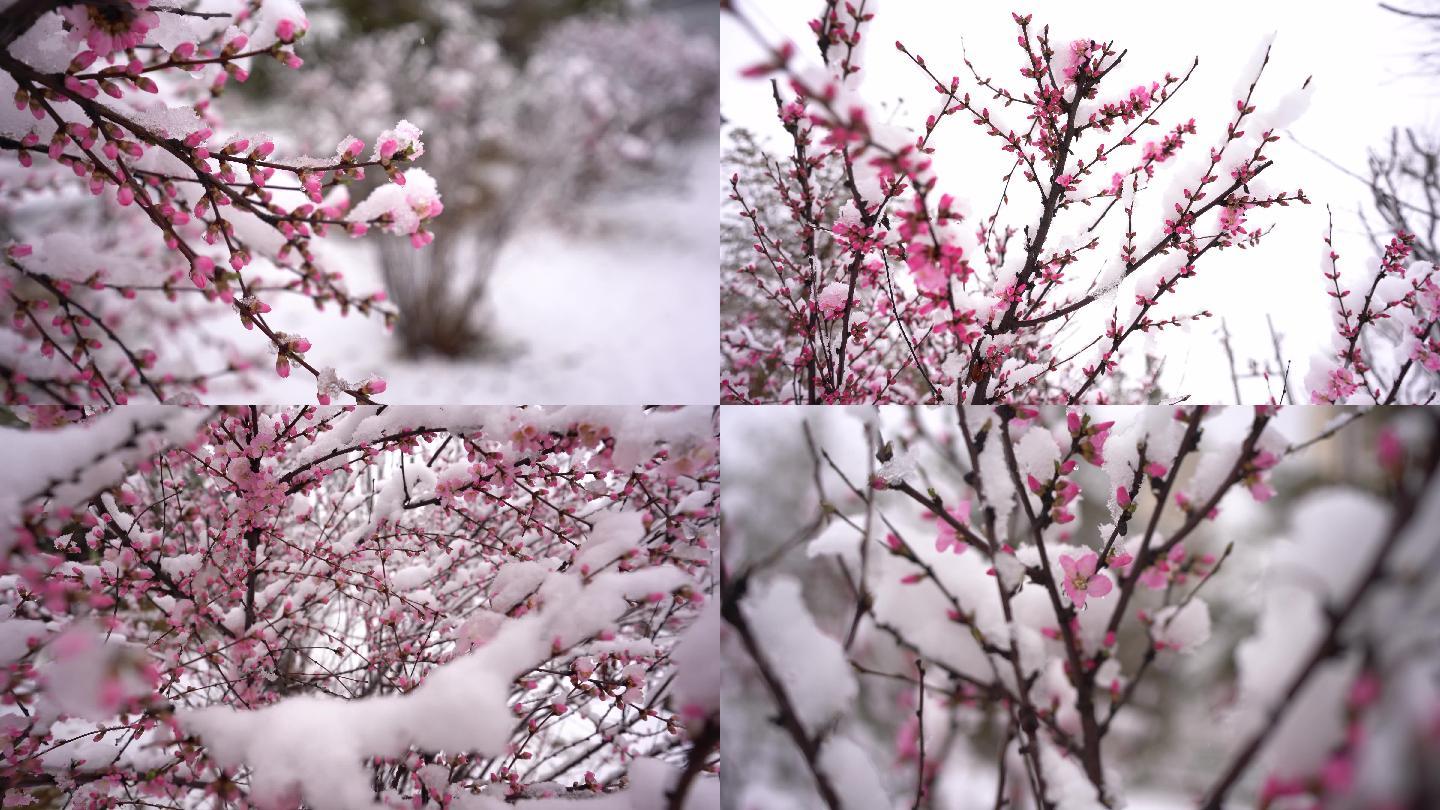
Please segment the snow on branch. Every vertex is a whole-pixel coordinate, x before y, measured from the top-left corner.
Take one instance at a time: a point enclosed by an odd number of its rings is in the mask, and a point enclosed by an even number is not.
[[[726,427],[748,438],[725,450],[738,474],[728,479],[722,615],[730,630],[724,649],[735,692],[727,697],[727,722],[750,746],[727,752],[738,798],[842,808],[989,806],[1096,810],[1146,803],[1173,807],[1407,806],[1424,800],[1440,714],[1440,648],[1434,632],[1440,503],[1440,419],[1417,408],[1323,413],[1311,408],[1034,408],[998,405],[807,414],[802,431],[764,409],[747,409]],[[878,471],[904,452],[913,471],[898,480]],[[766,761],[789,763],[790,778],[765,770]]]

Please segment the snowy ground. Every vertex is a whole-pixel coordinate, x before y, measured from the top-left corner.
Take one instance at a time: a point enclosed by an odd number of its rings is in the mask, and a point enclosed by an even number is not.
[[[388,390],[380,399],[386,403],[687,404],[714,402],[718,390],[717,141],[710,137],[685,149],[683,182],[644,192],[600,196],[579,219],[596,225],[580,232],[541,227],[521,234],[508,245],[497,266],[488,310],[499,350],[486,357],[462,362],[401,357],[396,339],[385,332],[376,319],[316,312],[307,301],[277,295],[269,319],[277,328],[306,336],[315,345],[306,358],[318,367],[333,366],[344,377],[356,381],[373,372],[388,380]],[[314,403],[315,382],[301,370],[282,380],[267,368],[254,373],[251,387],[216,385],[206,399],[219,402]],[[390,237],[378,234],[355,242],[333,237],[321,244],[329,267],[343,269],[350,289],[357,292],[381,288],[371,240]],[[257,344],[253,333],[239,338],[242,349],[253,350]],[[240,327],[232,319],[220,326],[233,338]]]

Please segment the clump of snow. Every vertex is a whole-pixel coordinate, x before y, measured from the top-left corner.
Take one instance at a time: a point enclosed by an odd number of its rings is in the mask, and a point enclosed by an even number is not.
[[[160,138],[182,138],[198,131],[205,125],[193,107],[172,107],[161,105],[153,109],[141,111],[129,111],[128,116],[141,128]]]
[[[592,578],[588,586],[582,586],[580,575],[550,576],[543,584],[539,592],[552,626],[549,638],[562,647],[568,647],[598,635],[613,618],[623,614],[629,607],[629,601],[645,599],[654,594],[667,594],[690,582],[688,575],[673,566],[661,566],[630,572],[608,571]]]
[[[1345,599],[1360,582],[1370,561],[1377,549],[1388,522],[1389,509],[1383,501],[1374,495],[1349,488],[1331,487],[1311,492],[1298,501],[1292,514],[1290,535],[1295,542],[1277,553],[1274,563],[1275,568],[1305,586],[1314,588],[1322,599],[1333,602]]]
[[[703,509],[711,503],[714,497],[714,492],[707,490],[697,490],[687,495],[676,504],[675,511],[679,513],[688,513],[697,512]]]
[[[952,607],[938,588],[905,585],[902,578],[919,570],[915,565],[889,554],[873,556],[871,562],[876,568],[873,580],[876,618],[888,625],[895,627],[926,656],[973,677],[987,679],[993,677],[985,656],[973,634],[956,632],[957,625],[946,614]],[[921,531],[935,532],[934,522],[918,525],[906,533],[916,554],[935,568],[937,575],[951,593],[968,594],[963,603],[965,609],[976,611],[975,623],[985,638],[1004,645],[1012,629],[1005,621],[997,598],[973,598],[974,594],[994,594],[994,584],[984,571],[989,563],[979,554],[954,555],[937,551],[934,543],[919,540]]]
[[[876,477],[887,484],[892,486],[897,485],[914,475],[917,469],[917,461],[913,451],[908,448],[896,451],[891,458],[880,466],[876,472]]]
[[[1074,757],[1061,756],[1051,744],[1044,742],[1041,746],[1041,764],[1047,779],[1050,797],[1055,803],[1057,810],[1103,810],[1105,806],[1100,800],[1095,787]]]
[[[858,568],[860,561],[861,532],[845,520],[832,520],[813,540],[807,544],[807,556],[811,558],[828,555],[839,556],[852,570]]]
[[[1257,41],[1247,61],[1236,69],[1232,101],[1238,101],[1245,98],[1251,85],[1258,76],[1276,36],[1276,32],[1272,32]]]
[[[183,43],[204,41],[229,26],[230,17],[226,16],[208,18],[187,14],[161,13],[156,15],[155,24],[147,33],[146,40],[157,45],[167,51],[173,51]],[[215,2],[211,2],[205,11],[214,11]]]
[[[37,620],[28,620],[16,619],[8,615],[0,621],[0,666],[7,665],[25,656],[32,648],[32,642],[37,645],[43,643],[50,635],[45,622]],[[6,606],[1,610],[6,614],[13,614],[13,608]]]
[[[174,579],[178,579],[199,570],[203,557],[198,553],[190,553],[179,555],[163,557],[160,561],[160,566],[163,571]]]
[[[137,654],[118,637],[103,638],[86,623],[72,624],[48,642],[45,648],[43,661],[39,666],[39,679],[48,709],[67,716],[99,721],[113,716],[124,701],[148,695],[152,689],[142,673]]]
[[[1388,510],[1375,496],[1354,490],[1328,489],[1309,494],[1295,506],[1289,536],[1276,553],[1256,633],[1237,648],[1236,661],[1239,672],[1244,722],[1252,726],[1262,722],[1266,711],[1282,701],[1286,690],[1324,638],[1329,624],[1324,607],[1349,597],[1365,571],[1387,524]],[[1262,754],[1266,765],[1282,777],[1302,777],[1316,772],[1345,734],[1346,694],[1361,662],[1354,652],[1321,663],[1286,712]]]
[[[1046,480],[1056,473],[1054,466],[1061,456],[1061,448],[1049,430],[1039,427],[1027,431],[1016,443],[1014,451],[1021,476],[1034,475],[1037,479]]]
[[[1173,605],[1161,609],[1154,615],[1153,635],[1156,641],[1168,648],[1182,652],[1191,652],[1209,639],[1211,631],[1210,613],[1206,602],[1196,596],[1183,606]]]
[[[714,714],[719,711],[721,677],[724,667],[720,657],[720,626],[719,601],[711,599],[697,619],[681,638],[671,658],[677,670],[672,689],[672,696],[682,716],[690,720],[700,719]]]
[[[997,440],[988,441],[980,455],[979,475],[984,482],[987,498],[995,510],[995,533],[1002,537],[1007,535],[1011,515],[1017,504],[1015,488],[1004,453],[1004,442]]]
[[[595,520],[594,527],[584,541],[575,561],[582,571],[598,571],[637,547],[645,533],[641,513],[630,511],[605,513]]]
[[[507,619],[503,614],[482,608],[478,610],[461,624],[456,633],[456,649],[463,654],[487,643],[496,636]]]
[[[424,565],[411,565],[394,572],[389,576],[390,584],[394,589],[401,591],[413,590],[420,587],[429,581],[436,573],[431,567]]]
[[[7,50],[11,56],[42,73],[63,73],[68,67],[76,48],[69,42],[63,25],[64,21],[59,13],[51,12],[43,15],[26,31],[13,41]]]
[[[1309,109],[1316,85],[1312,82],[1283,95],[1279,102],[1270,107],[1264,121],[1267,129],[1281,130],[1291,125],[1302,116]]]
[[[751,626],[759,646],[778,676],[792,702],[801,723],[812,734],[825,727],[837,716],[850,708],[858,693],[858,687],[840,643],[822,632],[815,623],[803,600],[800,583],[793,578],[781,576],[756,585],[741,605]]]
[[[309,25],[308,19],[298,0],[266,0],[255,17],[253,30],[248,45],[249,49],[265,49],[278,42],[277,29],[280,23],[289,20],[297,31],[307,30]]]
[[[491,609],[502,613],[511,610],[539,587],[551,570],[549,565],[541,561],[528,560],[510,562],[502,566],[492,581],[490,588],[490,603]]]
[[[822,289],[817,297],[817,306],[827,319],[832,319],[840,315],[844,309],[849,295],[848,284],[835,280]]]
[[[826,774],[840,799],[844,810],[870,810],[892,806],[875,766],[875,758],[866,753],[859,744],[845,736],[831,735],[824,743],[819,755],[819,769]]]

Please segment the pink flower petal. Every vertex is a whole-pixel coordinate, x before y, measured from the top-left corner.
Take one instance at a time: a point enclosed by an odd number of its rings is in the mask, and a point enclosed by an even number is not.
[[[1099,597],[1106,595],[1112,590],[1113,584],[1107,576],[1103,574],[1098,574],[1090,578],[1087,589],[1087,593],[1092,596]]]

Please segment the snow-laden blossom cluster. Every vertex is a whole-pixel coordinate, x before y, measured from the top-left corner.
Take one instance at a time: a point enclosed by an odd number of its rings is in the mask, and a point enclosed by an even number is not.
[[[295,49],[309,25],[295,0],[220,0],[199,11],[137,0],[53,1],[8,8],[0,50],[0,95],[14,102],[0,113],[0,149],[9,156],[0,172],[0,201],[9,232],[0,257],[0,309],[7,329],[0,338],[0,393],[6,402],[66,409],[123,404],[137,397],[158,401],[203,395],[212,379],[247,372],[267,346],[282,377],[294,365],[321,376],[305,358],[307,342],[270,323],[268,298],[301,294],[320,306],[391,318],[380,294],[350,293],[341,274],[321,266],[311,241],[335,228],[357,236],[373,226],[408,236],[417,248],[429,242],[428,223],[443,209],[432,181],[417,175],[419,190],[403,193],[410,162],[424,153],[418,129],[404,121],[377,136],[367,160],[364,141],[347,135],[330,158],[292,157],[275,137],[238,131],[226,123],[217,100],[230,82],[245,82],[257,59],[272,59],[294,69],[303,64]],[[349,212],[345,187],[375,167],[396,185]],[[217,342],[201,327],[226,311],[260,338]],[[342,393],[363,403],[374,393],[347,387]]]
[[[386,232],[409,235],[413,246],[419,249],[433,241],[433,235],[424,229],[425,224],[443,211],[435,180],[424,169],[414,168],[397,177],[398,184],[388,184],[376,189],[362,202],[353,209],[347,218],[354,228],[364,228],[366,222],[378,222]]]
[[[1360,275],[1343,270],[1330,234],[1326,234],[1322,270],[1331,300],[1334,330],[1330,346],[1312,361],[1306,381],[1312,403],[1402,404],[1430,401],[1434,396],[1440,365],[1440,266],[1415,257],[1415,236],[1401,231],[1389,240],[1374,269]]]
[[[131,405],[70,426],[48,427],[43,410],[16,411],[29,424],[0,430],[0,449],[41,459],[31,469],[6,468],[0,496],[0,724],[5,730],[0,779],[6,806],[187,807],[210,803],[345,810],[368,807],[532,808],[581,807],[718,808],[718,604],[712,600],[711,561],[718,535],[718,438],[712,409],[315,407],[195,409]]]
[[[735,677],[725,696],[729,729],[749,746],[725,754],[738,806],[1120,808],[1143,790],[1155,807],[1405,807],[1425,803],[1440,756],[1440,650],[1433,623],[1440,572],[1440,417],[1437,413],[1256,408],[1101,408],[1085,411],[1004,406],[944,409],[882,408],[829,416],[748,409],[728,421],[723,606],[725,659]],[[1343,473],[1317,486],[1315,454],[1332,453]],[[912,458],[907,474],[881,477],[876,471],[904,453]]]
[[[1208,124],[1171,116],[1166,104],[1189,82],[1198,66],[1126,88],[1116,82],[1125,53],[1114,43],[1092,39],[1061,42],[1028,15],[1013,15],[1023,58],[1015,84],[987,77],[965,59],[966,76],[950,76],[900,41],[893,45],[934,92],[930,115],[902,126],[860,91],[873,4],[830,2],[811,25],[826,71],[810,70],[794,45],[768,46],[769,58],[742,71],[776,83],[753,83],[754,92],[772,96],[787,139],[781,146],[763,147],[741,132],[728,158],[730,199],[722,224],[725,243],[722,395],[727,402],[847,403],[1143,401],[1155,391],[1158,362],[1145,362],[1145,337],[1212,315],[1189,310],[1175,293],[1216,254],[1257,245],[1268,230],[1262,210],[1309,202],[1303,191],[1269,188],[1270,147],[1308,104],[1309,82],[1276,102],[1261,102],[1257,87],[1270,56],[1268,42],[1242,72],[1227,119]],[[1000,192],[954,188],[934,169],[949,118],[961,118],[993,141],[1008,166]],[[741,12],[736,17],[763,42],[759,27]]]

